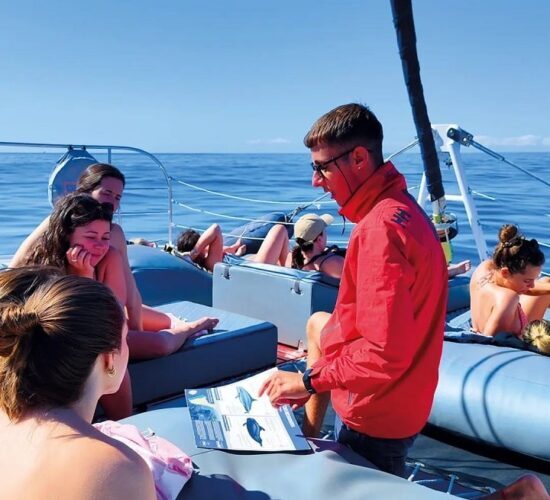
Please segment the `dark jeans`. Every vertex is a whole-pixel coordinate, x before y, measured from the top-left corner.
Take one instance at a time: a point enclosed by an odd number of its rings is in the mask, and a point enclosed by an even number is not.
[[[334,429],[336,440],[340,443],[349,447],[354,451],[368,460],[381,470],[398,476],[403,477],[405,472],[405,460],[409,449],[415,441],[417,434],[407,438],[397,439],[381,438],[377,438],[366,435],[351,429],[336,415]]]

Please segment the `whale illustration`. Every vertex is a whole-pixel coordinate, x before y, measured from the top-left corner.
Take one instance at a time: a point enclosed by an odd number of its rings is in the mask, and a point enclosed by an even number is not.
[[[253,418],[247,418],[247,419],[243,426],[246,426],[248,432],[251,437],[263,447],[261,436],[260,435],[261,431],[265,431],[264,427],[261,427],[257,420]]]
[[[246,413],[250,412],[252,405],[253,402],[256,401],[250,394],[247,390],[240,386],[237,386],[237,397],[240,401],[243,406]]]

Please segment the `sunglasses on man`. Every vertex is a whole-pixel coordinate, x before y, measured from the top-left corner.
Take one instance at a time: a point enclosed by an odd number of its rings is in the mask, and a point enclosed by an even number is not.
[[[320,177],[324,178],[324,174],[328,169],[330,164],[340,159],[354,151],[355,147],[345,151],[345,152],[326,161],[321,163],[311,162],[311,166],[314,172],[318,174]]]

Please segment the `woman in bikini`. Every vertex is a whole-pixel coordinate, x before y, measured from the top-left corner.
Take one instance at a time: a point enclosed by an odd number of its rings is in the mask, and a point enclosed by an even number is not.
[[[493,257],[481,263],[473,274],[470,283],[472,330],[491,337],[500,332],[508,332],[520,336],[528,322],[541,319],[550,305],[550,278],[538,278],[545,260],[544,255],[535,239],[529,240],[519,233],[518,227],[514,225],[504,225],[499,231],[499,242],[494,250]]]
[[[72,193],[59,200],[55,207],[46,230],[25,262],[26,265],[44,265],[53,266],[69,274],[94,279],[108,286],[122,305],[126,304],[126,284],[121,255],[110,243],[112,204],[100,203],[87,194]],[[204,317],[192,322],[187,323],[163,313],[157,312],[158,316],[163,318],[164,328],[149,331],[129,330],[128,341],[131,359],[142,359],[159,357],[170,354],[180,348],[190,336],[213,328],[219,321],[214,318]],[[131,385],[127,373],[117,394],[102,399],[102,405],[111,418],[122,418],[131,414]]]
[[[320,271],[332,277],[339,279],[342,274],[344,259],[342,255],[338,253],[338,247],[335,246],[327,247],[327,235],[326,228],[333,222],[333,218],[330,214],[325,214],[321,216],[314,214],[306,214],[299,219],[295,224],[294,229],[294,233],[296,244],[286,262],[287,267],[305,270]]]

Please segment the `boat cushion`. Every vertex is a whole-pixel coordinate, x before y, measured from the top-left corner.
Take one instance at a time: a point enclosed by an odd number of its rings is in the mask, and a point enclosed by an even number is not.
[[[277,332],[275,326],[267,322],[189,302],[177,302],[157,308],[191,321],[204,316],[218,317],[220,321],[212,333],[190,340],[177,352],[165,357],[149,360],[133,361],[129,364],[132,386],[134,404],[139,405],[182,393],[185,389],[212,384],[274,365],[276,361],[277,345]]]
[[[212,305],[212,274],[198,267],[188,260],[177,257],[159,249],[138,245],[128,245],[128,257],[133,274],[144,304],[155,306],[177,301],[185,300],[207,305]]]
[[[237,258],[231,258],[215,265],[213,276],[213,303],[215,307],[243,314],[253,310],[255,316],[275,324],[278,328],[279,342],[296,347],[300,341],[306,343],[306,323],[311,314],[317,311],[325,311],[332,312],[336,301],[339,281],[320,272],[303,271],[269,264],[260,264]]]
[[[332,312],[337,299],[339,281],[320,272],[305,271],[267,264],[259,264],[240,258],[226,257],[222,263],[216,264],[213,274],[213,305],[218,308],[245,314],[249,311],[253,311],[256,317],[269,321],[277,326],[279,334],[279,342],[293,346],[306,342],[306,322],[315,311]],[[449,290],[448,311],[458,312],[469,306],[469,277],[457,277],[449,280]]]
[[[275,453],[231,452],[196,448],[188,408],[169,408],[134,415],[122,422],[136,425],[141,431],[150,430],[174,443],[191,457],[197,471],[186,484],[178,497],[189,500],[218,499],[230,500],[253,499],[315,499],[337,498],[341,500],[353,500],[361,498],[398,498],[431,500],[445,498],[449,496],[377,470],[367,461],[348,448],[331,441],[311,440],[314,451],[307,453]]]
[[[550,357],[526,351],[489,345],[457,343],[445,341],[439,374],[439,381],[429,422],[436,426],[486,443],[550,461],[550,450],[547,439],[541,439],[542,436],[550,436]]]

